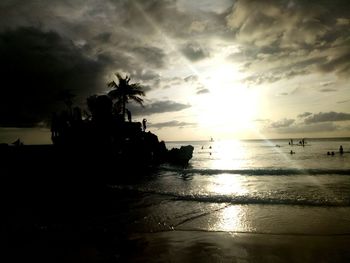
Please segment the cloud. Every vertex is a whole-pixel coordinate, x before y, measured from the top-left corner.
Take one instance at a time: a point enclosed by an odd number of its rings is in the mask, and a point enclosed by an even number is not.
[[[293,119],[284,119],[271,123],[266,127],[270,132],[272,127],[274,132],[286,134],[301,133],[316,133],[325,132],[340,131],[348,129],[344,124],[337,125],[333,122],[347,121],[350,120],[350,114],[346,113],[329,112],[325,113],[319,112],[321,113],[314,114],[309,112],[305,112],[297,116],[304,120],[297,122]]]
[[[256,119],[252,121],[256,122],[268,122],[271,120],[267,119]]]
[[[202,89],[198,89],[196,93],[197,94],[199,95],[204,94],[210,93],[209,89],[205,88],[200,88]]]
[[[184,78],[185,83],[186,82],[194,82],[198,81],[198,76],[194,75],[190,75]]]
[[[195,43],[189,43],[182,47],[181,51],[189,60],[195,62],[206,58],[209,56],[207,52],[197,43],[193,42]]]
[[[152,70],[143,70],[138,72],[137,72],[132,75],[134,77],[138,80],[143,81],[158,80],[160,79],[160,75],[154,71]]]
[[[323,88],[325,89],[321,89],[320,92],[335,92],[338,90],[329,88]]]
[[[112,33],[110,32],[106,32],[98,34],[95,38],[95,40],[106,43],[110,42],[112,35]]]
[[[320,83],[321,86],[325,87],[330,86],[335,84],[335,81],[328,81]]]
[[[277,122],[272,122],[270,125],[271,128],[283,128],[291,126],[295,121],[294,119],[282,119],[284,120],[275,121]]]
[[[328,73],[334,72],[338,74],[339,75],[347,77],[349,72],[350,72],[350,48],[349,46],[346,48],[339,48],[332,54],[329,55],[327,62],[323,63],[324,64],[319,65],[318,70],[319,68],[321,72]],[[350,41],[348,41],[344,42],[348,45],[350,44]]]
[[[195,126],[198,124],[194,123],[185,122],[181,122],[174,120],[172,121],[165,122],[150,124],[151,128],[152,127],[160,129],[170,127],[176,127],[181,128],[189,126]]]
[[[324,112],[326,113],[321,112],[320,113],[314,114],[311,116],[308,117],[303,121],[307,124],[323,122],[331,122],[342,121],[346,121],[350,120],[350,115],[349,113],[333,112]]]
[[[309,112],[305,112],[303,113],[298,115],[298,118],[304,118],[309,116],[313,114]]]
[[[182,86],[182,85],[184,82],[183,78],[181,78],[176,76],[174,77],[163,77],[159,79],[159,81],[158,86],[163,88],[164,89],[172,88],[176,86]]]
[[[135,115],[149,115],[161,113],[171,112],[175,112],[183,110],[191,107],[192,106],[188,104],[184,104],[168,100],[164,100],[166,101],[157,101],[150,104],[145,104],[144,108],[138,107],[132,104],[130,104],[127,106],[131,112]]]
[[[269,66],[265,66],[269,64],[270,57],[266,57],[264,58],[257,58],[257,63],[265,64],[264,69],[258,70],[258,73],[255,73],[245,78],[244,81],[251,84],[259,85],[265,83],[271,83],[276,82],[282,80],[290,79],[294,77],[311,73],[314,68],[320,63],[326,62],[326,58],[324,57],[305,59],[300,58],[300,60],[296,62],[292,63],[288,62],[284,66],[283,64],[275,65],[275,63],[271,63],[274,67]],[[283,63],[285,59],[281,59],[279,63]]]
[[[166,64],[165,59],[166,57],[164,51],[161,49],[156,47],[144,46],[140,46],[132,49],[133,53],[144,63],[141,64],[149,64],[155,67],[156,68],[161,68],[165,67]]]
[[[339,104],[350,102],[350,98],[349,100],[344,100],[336,102]]]
[[[315,123],[307,125],[303,124],[293,125],[289,127],[281,127],[277,129],[276,128],[276,132],[285,134],[288,133],[292,134],[295,133],[306,133],[325,132],[329,132],[338,130],[338,127],[332,123],[326,122],[328,123]]]
[[[299,0],[289,1],[263,1],[254,0],[248,1],[236,0],[231,11],[226,17],[226,25],[230,30],[232,38],[239,44],[239,52],[232,54],[229,58],[244,62],[249,68],[242,68],[253,76],[246,78],[256,84],[260,84],[264,82],[275,82],[285,78],[291,78],[297,76],[314,73],[335,73],[342,78],[348,78],[350,70],[350,28],[348,27],[349,15],[348,11],[350,6],[349,2],[340,0],[335,3],[326,1],[303,1]]]
[[[44,31],[30,27],[22,27],[17,29],[0,32],[0,70],[2,74],[2,80],[0,102],[0,126],[31,126],[48,118],[51,114],[51,112],[62,106],[62,102],[58,102],[58,95],[64,90],[70,90],[74,94],[79,95],[76,102],[80,102],[85,101],[85,97],[91,93],[97,90],[103,85],[102,78],[106,68],[106,64],[102,61],[98,59],[92,59],[84,54],[83,49],[75,45],[68,39],[63,38],[57,33],[53,31]]]

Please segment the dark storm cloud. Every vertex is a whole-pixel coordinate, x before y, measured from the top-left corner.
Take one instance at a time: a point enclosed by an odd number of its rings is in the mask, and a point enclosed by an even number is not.
[[[157,128],[159,129],[169,127],[174,127],[183,128],[189,126],[195,126],[198,124],[194,123],[185,122],[181,122],[174,120],[172,121],[158,123],[150,124],[151,127]]]
[[[137,34],[147,35],[151,34],[155,34],[159,32],[166,32],[166,34],[172,36],[183,35],[192,19],[184,13],[178,10],[176,0],[152,0],[148,1],[140,0],[126,1],[111,1],[117,8],[122,10],[124,14],[123,26],[130,29]]]
[[[165,58],[166,58],[165,54],[163,50],[159,48],[146,46],[139,46],[141,47],[136,47],[132,50],[134,54],[136,54],[138,58],[140,58],[143,63],[141,64],[149,64],[155,67],[156,68],[161,68],[165,66]]]
[[[107,32],[103,32],[105,33],[101,33],[96,36],[95,39],[96,40],[98,41],[107,43],[110,42],[112,34],[113,33]]]
[[[150,115],[159,113],[174,112],[180,111],[191,107],[191,105],[185,104],[180,103],[168,100],[164,100],[166,101],[157,101],[150,104],[145,103],[145,104],[144,108],[138,107],[132,104],[128,105],[127,107],[131,110],[134,115]]]
[[[0,126],[30,126],[47,118],[62,102],[58,102],[59,94],[64,90],[71,90],[72,93],[78,95],[77,102],[83,101],[85,96],[96,90],[102,84],[101,77],[105,68],[105,64],[97,59],[92,59],[84,55],[81,48],[78,47],[69,40],[62,37],[54,31],[46,32],[30,27],[22,27],[15,30],[9,30],[0,32],[0,68],[2,75],[2,79],[0,103]]]
[[[314,114],[311,116],[308,117],[303,121],[307,124],[323,122],[328,122],[345,121],[349,121],[350,119],[350,115],[349,113],[335,112],[319,112],[321,113]]]
[[[350,2],[345,0],[341,1],[285,1],[275,0],[263,1],[253,0],[249,1],[237,0],[234,4],[231,12],[226,18],[227,25],[231,30],[232,37],[240,44],[240,52],[231,55],[231,59],[244,61],[248,64],[251,71],[260,72],[247,79],[257,84],[264,82],[274,82],[282,79],[316,72],[327,73],[335,73],[342,77],[348,77],[350,72],[350,46],[349,42],[350,36]]]
[[[51,112],[61,106],[62,102],[57,102],[57,97],[61,90],[69,89],[77,96],[75,101],[81,104],[85,102],[86,96],[96,93],[100,93],[106,90],[107,76],[111,76],[115,72],[122,72],[127,73],[145,86],[145,92],[159,87],[160,75],[153,70],[164,67],[166,63],[166,55],[161,48],[143,44],[144,27],[153,27],[142,15],[135,5],[128,1],[54,1],[12,1],[0,1],[0,59],[1,69],[4,77],[2,86],[3,94],[0,99],[0,126],[29,126],[46,119]],[[138,14],[140,24],[139,33],[130,30],[126,22],[136,17],[130,17],[131,13]],[[161,8],[165,8],[165,4],[158,5],[154,0],[154,5],[141,3],[141,10],[145,7],[160,15]],[[25,84],[21,85],[16,79],[20,78]],[[168,4],[174,8],[174,4]],[[156,7],[158,11],[151,9]]]
[[[282,119],[284,120],[275,121],[277,122],[272,122],[270,125],[271,128],[283,128],[291,126],[295,121],[294,119]]]
[[[181,50],[184,55],[191,61],[195,62],[206,58],[209,56],[208,52],[203,49],[198,43],[189,43],[184,46],[183,46]]]

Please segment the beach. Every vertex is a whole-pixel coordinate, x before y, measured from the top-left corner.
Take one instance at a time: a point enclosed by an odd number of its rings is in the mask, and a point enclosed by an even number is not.
[[[270,235],[242,234],[235,234],[224,232],[175,232],[169,233],[160,233],[146,236],[139,240],[148,243],[147,248],[139,255],[131,258],[137,262],[142,262],[146,257],[148,262],[255,262],[346,262],[349,258],[348,246],[350,241],[348,237],[323,237],[303,236],[299,237],[286,235],[282,236]]]
[[[186,169],[168,165],[163,165],[148,171],[140,170],[132,174],[127,170],[114,169],[117,180],[104,184],[99,179],[108,170],[84,169],[75,181],[73,174],[79,172],[77,166],[72,173],[64,173],[66,167],[58,167],[50,172],[43,166],[34,174],[17,175],[17,180],[5,180],[2,202],[5,213],[5,221],[2,225],[7,256],[14,261],[31,259],[44,262],[204,262],[348,262],[350,258],[350,196],[348,139],[332,140],[309,140],[307,147],[289,146],[287,140],[274,141],[224,142],[190,142],[195,148],[193,158]],[[346,151],[343,155],[327,156],[326,151],[336,151],[341,143]],[[167,143],[168,148],[186,144],[182,142]],[[95,176],[87,176],[87,171],[95,172]],[[297,153],[288,155],[291,148]],[[9,172],[8,177],[15,176]]]

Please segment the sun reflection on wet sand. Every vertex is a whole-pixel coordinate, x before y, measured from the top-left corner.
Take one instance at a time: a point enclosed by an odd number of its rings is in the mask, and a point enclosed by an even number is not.
[[[256,229],[252,226],[254,225],[252,221],[251,215],[249,215],[248,211],[248,207],[244,205],[232,205],[228,207],[217,212],[217,214],[213,215],[209,223],[209,230],[214,231],[242,232],[254,232]]]
[[[231,205],[227,207],[216,212],[210,220],[209,225],[209,229],[213,231],[221,231],[244,232],[248,232],[254,230],[252,226],[251,218],[248,214],[248,206],[244,205]],[[216,195],[223,196],[232,196],[233,198],[239,196],[243,198],[245,194],[249,193],[247,189],[242,181],[243,178],[239,175],[231,174],[221,174],[216,176],[212,180],[212,184],[208,185],[208,190]]]

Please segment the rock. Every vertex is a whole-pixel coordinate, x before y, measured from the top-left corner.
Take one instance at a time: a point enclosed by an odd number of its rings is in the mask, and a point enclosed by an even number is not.
[[[184,166],[188,165],[189,160],[192,158],[194,148],[192,145],[188,145],[186,146],[181,146],[180,149],[174,148],[169,151],[167,161],[172,164]]]

